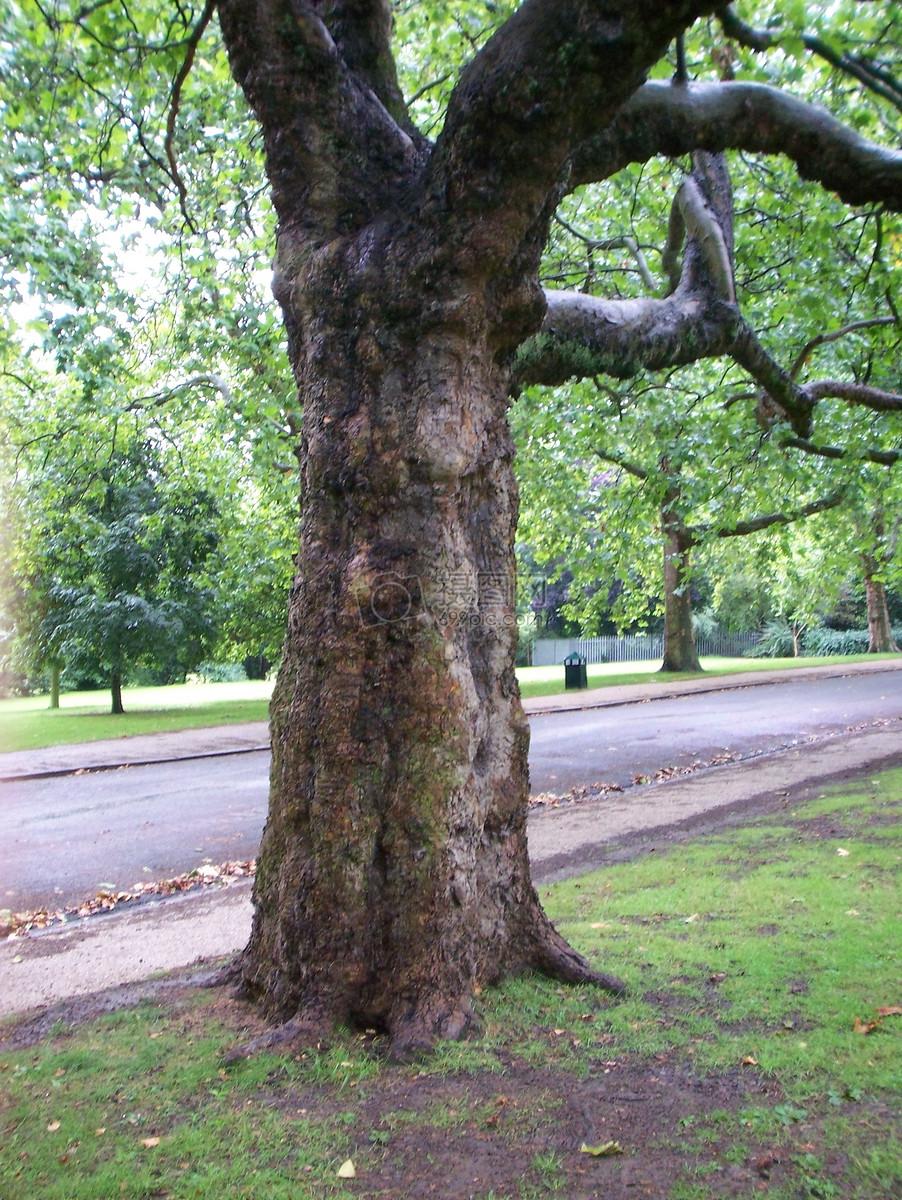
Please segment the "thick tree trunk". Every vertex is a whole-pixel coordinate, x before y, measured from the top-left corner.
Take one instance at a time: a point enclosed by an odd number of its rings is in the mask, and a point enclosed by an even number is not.
[[[115,671],[111,673],[111,715],[119,715],[124,713],[124,709],[122,699],[122,678],[121,673]]]
[[[53,663],[51,666],[50,701],[49,706],[52,710],[60,708],[60,684],[61,668],[59,663]]]
[[[508,973],[538,966],[565,978],[622,985],[596,973],[558,937],[544,915],[530,881],[526,834],[528,732],[515,680],[514,541],[517,501],[506,415],[507,379],[487,345],[479,295],[456,298],[443,324],[422,297],[404,295],[403,251],[386,249],[380,262],[373,246],[318,266],[291,295],[304,297],[304,312],[294,311],[292,353],[305,404],[301,455],[302,525],[285,652],[271,707],[273,754],[270,809],[256,876],[254,930],[238,967],[245,986],[284,1026],[274,1039],[317,1036],[338,1020],[388,1031],[399,1057],[462,1033],[471,1021],[474,990]]]
[[[663,515],[663,525],[665,533],[664,564],[664,647],[662,672],[702,672],[692,622],[691,595],[689,582],[692,541],[680,523],[666,510]]]
[[[869,570],[866,565],[865,577],[869,636],[868,653],[886,653],[899,652],[899,647],[893,636],[886,599],[885,587],[882,582],[875,578],[873,573],[876,569],[876,562]]]

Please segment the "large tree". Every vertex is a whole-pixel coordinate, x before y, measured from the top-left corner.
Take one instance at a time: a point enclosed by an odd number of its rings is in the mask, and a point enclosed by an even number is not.
[[[643,84],[644,74],[692,19],[719,4],[528,2],[516,10],[460,74],[437,143],[429,145],[411,121],[395,81],[388,6],[223,0],[218,9],[233,69],[263,129],[269,178],[279,223],[275,286],[289,333],[289,352],[303,402],[302,528],[285,655],[272,709],[273,767],[270,813],[261,853],[253,934],[238,968],[247,989],[283,1020],[282,1037],[308,1036],[343,1018],[388,1029],[397,1053],[408,1053],[468,1027],[475,987],[530,965],[573,980],[600,979],[550,928],[530,884],[525,832],[526,730],[513,679],[513,539],[517,509],[506,415],[515,352],[546,323],[518,370],[521,381],[564,356],[565,375],[734,351],[805,437],[815,398],[779,371],[738,313],[723,252],[707,252],[716,220],[692,225],[681,279],[670,298],[635,305],[542,295],[536,279],[552,213],[564,192],[656,154],[741,147],[792,154],[806,174],[856,201],[901,202],[902,156],[864,143],[829,117],[757,84]]]
[[[300,439],[301,529],[285,652],[272,706],[273,759],[270,810],[259,861],[253,931],[234,973],[281,1025],[268,1042],[316,1037],[338,1020],[385,1029],[401,1057],[463,1032],[473,1021],[473,996],[482,985],[533,966],[567,979],[621,987],[571,950],[547,921],[530,881],[526,839],[527,731],[515,684],[514,539],[517,503],[506,409],[513,386],[731,354],[768,390],[767,420],[788,420],[795,437],[809,440],[815,404],[839,393],[837,380],[801,385],[768,355],[739,310],[714,216],[689,197],[685,254],[671,296],[639,302],[542,293],[538,270],[554,210],[565,193],[657,156],[734,148],[790,155],[804,174],[855,204],[902,205],[902,153],[866,142],[822,111],[757,82],[645,83],[646,74],[695,18],[726,8],[712,0],[525,0],[460,71],[434,143],[418,127],[397,83],[388,0],[220,0],[216,6],[233,73],[258,121],[278,227],[274,282],[303,413]],[[186,208],[174,136],[189,69],[215,10],[212,0],[181,42],[167,29],[167,51],[181,61],[171,93],[164,165]],[[101,4],[69,15],[78,32],[118,11]],[[854,403],[873,402],[876,389],[868,388],[843,395]],[[881,404],[902,405],[897,394],[878,388]]]

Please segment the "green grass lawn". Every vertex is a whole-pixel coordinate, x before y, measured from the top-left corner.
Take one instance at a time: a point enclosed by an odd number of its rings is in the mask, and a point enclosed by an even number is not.
[[[63,693],[58,711],[49,709],[47,695],[0,700],[0,752],[33,749],[144,733],[266,720],[271,681],[237,683],[190,684],[151,688],[126,688],[123,692],[125,715],[111,716],[108,691]],[[899,656],[860,655],[825,658],[774,659],[708,658],[701,660],[706,672],[713,675],[871,661],[879,657],[895,658]],[[587,678],[590,689],[639,683],[663,688],[675,681],[696,676],[661,673],[656,663],[638,671],[634,663],[588,665]],[[519,668],[517,672],[523,699],[564,693],[564,667]]]
[[[749,672],[792,669],[843,663],[874,661],[880,658],[898,658],[898,655],[862,655],[848,656],[812,657],[766,659],[711,657],[701,658],[704,671],[712,675],[724,675]],[[587,665],[587,680],[589,688],[638,684],[645,684],[663,688],[675,681],[698,677],[687,673],[661,673],[659,661],[646,664],[626,663]],[[564,667],[558,666],[519,668],[517,672],[522,698],[528,698],[564,693]]]
[[[521,977],[480,995],[481,1035],[412,1066],[390,1065],[373,1034],[338,1033],[331,1044],[281,1057],[262,1055],[223,1068],[221,1054],[261,1028],[255,1011],[221,993],[171,987],[131,1008],[72,1024],[64,1020],[24,1049],[11,1049],[10,1023],[0,1027],[0,1194],[7,1200],[103,1200],[166,1197],[176,1200],[350,1200],[399,1200],[417,1194],[443,1200],[585,1200],[636,1195],[661,1200],[719,1200],[767,1195],[772,1200],[897,1200],[902,1193],[902,945],[899,940],[902,770],[803,801],[788,798],[778,814],[540,890],[545,907],[567,938],[594,963],[625,978],[631,992],[618,1003],[589,987],[564,987],[539,976]],[[338,1175],[350,1159],[356,1178]]]
[[[104,691],[65,693],[60,697],[60,709],[50,710],[47,695],[0,700],[0,751],[24,750],[146,733],[266,720],[272,684],[264,680],[238,683],[188,684],[165,687],[129,688],[123,690],[124,714],[111,716],[109,692]]]

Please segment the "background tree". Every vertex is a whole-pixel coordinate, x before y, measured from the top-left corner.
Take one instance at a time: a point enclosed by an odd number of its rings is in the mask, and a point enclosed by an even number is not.
[[[205,564],[217,545],[217,511],[211,494],[167,480],[152,446],[132,443],[125,452],[114,452],[85,493],[74,501],[62,494],[65,516],[48,536],[41,565],[49,581],[45,584],[46,606],[41,623],[42,639],[71,670],[89,675],[105,674],[110,684],[113,714],[123,713],[122,686],[129,672],[140,666],[161,668],[166,674],[182,676],[201,659],[213,636],[211,594],[204,576]]]
[[[819,460],[802,458],[775,445],[768,432],[750,431],[724,394],[721,380],[696,368],[616,389],[604,385],[522,397],[512,417],[520,448],[518,472],[524,497],[521,536],[538,540],[546,555],[561,557],[577,574],[568,611],[594,624],[610,593],[596,584],[600,577],[630,578],[639,575],[638,587],[622,588],[615,599],[621,623],[643,616],[647,605],[663,607],[663,671],[701,671],[692,621],[693,557],[713,541],[748,537],[828,510],[843,502],[847,482],[835,471],[826,471]]]
[[[198,411],[186,389],[119,398],[116,405],[97,405],[98,393],[75,373],[59,374],[44,351],[32,347],[1,380],[0,451],[3,463],[4,529],[9,542],[0,600],[4,638],[1,649],[12,684],[36,686],[49,673],[57,684],[62,667],[64,686],[93,685],[140,669],[142,679],[181,680],[202,653],[260,654],[261,644],[275,660],[283,631],[288,553],[296,518],[284,471],[274,470],[271,460],[278,447],[269,435],[247,440],[220,408]],[[119,707],[119,679],[113,704]]]
[[[265,475],[266,487],[253,478],[243,484],[234,518],[222,538],[213,584],[216,594],[215,608],[217,628],[216,656],[222,662],[243,662],[249,678],[262,678],[280,658],[285,631],[287,600],[293,570],[292,555],[297,535],[296,483],[293,474],[269,472]]]

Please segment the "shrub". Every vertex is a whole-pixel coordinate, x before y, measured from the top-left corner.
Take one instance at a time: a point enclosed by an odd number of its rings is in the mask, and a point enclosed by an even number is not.
[[[198,681],[205,683],[228,682],[243,682],[248,678],[243,665],[235,663],[228,664],[210,663],[200,663],[196,669],[195,676]]]
[[[802,650],[804,654],[817,656],[862,654],[868,652],[869,640],[868,630],[839,630],[824,628],[808,630],[802,640]],[[892,631],[894,638],[899,645],[902,629],[897,628]]]
[[[747,653],[749,657],[792,657],[794,653],[794,643],[792,626],[786,621],[781,619],[774,619],[767,622],[755,647]]]

